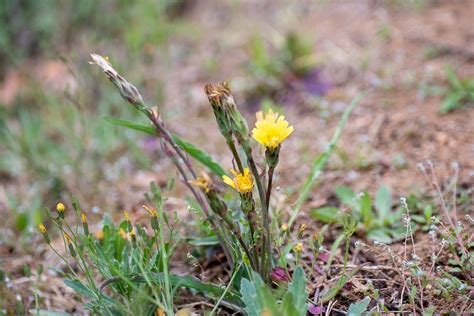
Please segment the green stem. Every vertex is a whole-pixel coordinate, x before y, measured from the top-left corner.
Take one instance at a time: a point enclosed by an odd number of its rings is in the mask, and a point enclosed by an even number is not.
[[[263,224],[264,232],[262,240],[262,244],[261,273],[263,278],[267,283],[270,281],[269,274],[271,262],[270,227],[268,210],[268,206],[266,202],[265,193],[255,162],[252,155],[251,147],[247,144],[243,145],[247,157],[247,161],[256,183],[262,208],[262,212]]]
[[[233,140],[231,138],[226,140],[227,144],[231,151],[237,164],[239,171],[242,175],[244,172],[244,170],[243,165],[240,158]]]

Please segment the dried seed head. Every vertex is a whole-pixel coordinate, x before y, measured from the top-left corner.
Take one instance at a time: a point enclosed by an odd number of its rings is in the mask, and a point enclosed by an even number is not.
[[[91,53],[91,56],[93,60],[90,64],[95,64],[101,68],[108,78],[118,89],[122,97],[140,110],[144,111],[146,107],[145,107],[142,96],[136,87],[120,75],[112,66],[109,61],[100,55]]]

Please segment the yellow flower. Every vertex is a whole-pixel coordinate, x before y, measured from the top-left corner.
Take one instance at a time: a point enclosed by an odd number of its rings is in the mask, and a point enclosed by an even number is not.
[[[85,224],[87,223],[87,217],[85,212],[82,212],[81,216],[82,220],[82,223]]]
[[[243,174],[241,174],[236,171],[232,169],[231,168],[232,175],[233,173],[234,178],[232,179],[226,175],[225,174],[222,178],[224,182],[236,190],[240,193],[245,194],[251,192],[253,188],[253,179],[251,174],[248,168],[245,168]]]
[[[38,226],[38,228],[40,232],[40,233],[45,234],[47,231],[46,226],[45,228],[44,224],[40,223]]]
[[[282,223],[281,230],[284,232],[288,231],[288,224],[284,223],[283,225]]]
[[[63,213],[65,210],[65,206],[64,204],[60,202],[60,203],[57,204],[56,209],[59,213]]]
[[[262,111],[257,112],[256,116],[257,118],[256,127],[252,130],[252,135],[254,139],[265,147],[272,150],[278,148],[283,141],[293,132],[293,127],[286,121],[284,116],[274,112],[271,109],[264,115]]]
[[[210,177],[205,172],[201,172],[201,175],[199,176],[194,180],[189,180],[189,183],[195,186],[200,188],[206,192],[204,193],[208,193],[212,184],[212,181]]]
[[[132,239],[136,237],[136,232],[134,227],[132,227],[131,232],[130,230],[129,235]]]
[[[299,242],[295,245],[294,250],[297,253],[301,253],[303,249],[303,244],[300,242]]]

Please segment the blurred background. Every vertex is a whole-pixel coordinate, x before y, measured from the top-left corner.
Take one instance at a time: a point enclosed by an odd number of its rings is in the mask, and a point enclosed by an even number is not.
[[[101,217],[105,212],[117,217],[123,209],[135,210],[151,180],[165,183],[175,172],[154,139],[110,124],[103,118],[112,117],[146,123],[136,110],[126,104],[98,69],[88,64],[90,52],[107,55],[120,73],[138,87],[148,104],[157,106],[170,129],[209,152],[226,168],[232,166],[223,140],[216,131],[214,119],[203,90],[205,83],[228,79],[237,98],[237,104],[253,125],[256,110],[272,107],[283,111],[296,130],[283,149],[277,180],[289,194],[304,180],[313,159],[324,150],[345,107],[359,91],[368,91],[369,95],[351,116],[343,137],[309,206],[323,205],[329,199],[335,184],[373,190],[382,184],[390,186],[397,195],[423,189],[423,179],[417,171],[417,163],[431,159],[436,166],[442,181],[453,174],[452,163],[460,163],[460,188],[472,188],[474,173],[474,19],[474,1],[467,0],[267,1],[153,1],[91,0],[71,1],[1,0],[0,5],[0,217],[0,262],[3,270],[14,274],[44,251],[34,228],[42,219],[42,207],[51,207],[76,195],[84,207]],[[64,306],[68,303],[56,299],[49,306]],[[186,209],[182,202],[171,200],[173,207]],[[184,189],[177,185],[175,195],[183,197]]]

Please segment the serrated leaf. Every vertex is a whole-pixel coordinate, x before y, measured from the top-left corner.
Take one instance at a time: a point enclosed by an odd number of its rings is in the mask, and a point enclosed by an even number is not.
[[[360,316],[366,311],[368,306],[370,302],[370,298],[368,297],[364,298],[364,299],[357,302],[351,304],[347,312],[347,316]]]

